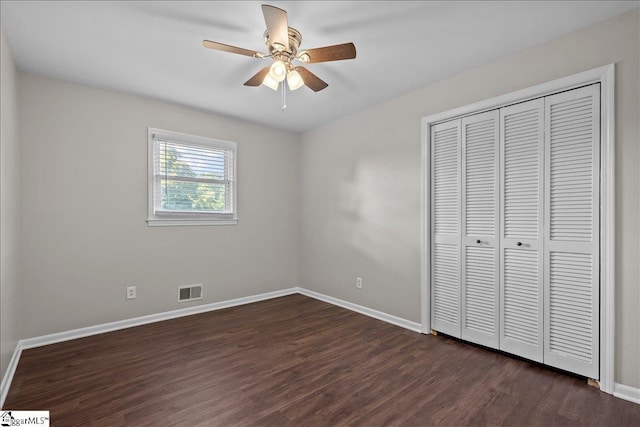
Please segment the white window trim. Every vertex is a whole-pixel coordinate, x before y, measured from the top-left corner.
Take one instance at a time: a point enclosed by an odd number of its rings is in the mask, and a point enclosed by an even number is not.
[[[147,221],[148,226],[192,226],[215,225],[234,225],[238,223],[237,208],[237,143],[233,142],[153,128],[148,128],[147,177],[148,210]],[[234,151],[233,162],[234,177],[233,184],[233,214],[220,214],[216,219],[216,214],[200,213],[187,213],[171,212],[155,213],[154,206],[154,165],[153,148],[154,136],[173,141],[208,147],[212,146],[231,149]]]
[[[614,394],[615,329],[615,155],[615,63],[597,68],[458,108],[422,118],[422,170],[421,183],[422,187],[421,220],[421,314],[422,333],[431,332],[430,317],[430,278],[429,269],[430,261],[431,233],[429,217],[430,183],[430,127],[440,122],[473,114],[540,97],[594,83],[601,83],[601,155],[600,194],[601,205],[600,212],[600,281],[601,285],[600,310],[600,390],[610,394]]]

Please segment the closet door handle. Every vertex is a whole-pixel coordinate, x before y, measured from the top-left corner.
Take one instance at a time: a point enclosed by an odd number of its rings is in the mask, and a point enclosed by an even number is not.
[[[522,242],[517,242],[517,246],[522,246]]]
[[[476,240],[476,243],[479,244],[481,243],[481,240],[477,239],[479,240]]]

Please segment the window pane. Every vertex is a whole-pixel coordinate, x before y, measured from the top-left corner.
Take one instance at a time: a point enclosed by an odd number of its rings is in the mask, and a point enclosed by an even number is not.
[[[161,198],[160,208],[163,210],[194,211],[224,213],[227,212],[226,201],[226,190],[227,184],[217,183],[206,183],[170,180],[161,179]]]
[[[224,150],[214,149],[207,150],[197,147],[188,147],[183,145],[172,143],[160,142],[158,147],[159,157],[158,172],[170,176],[192,177],[201,178],[217,179],[221,180],[225,179],[225,174],[227,159],[227,154]]]

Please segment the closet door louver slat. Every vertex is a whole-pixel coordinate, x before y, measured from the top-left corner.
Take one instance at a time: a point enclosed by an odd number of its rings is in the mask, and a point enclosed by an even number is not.
[[[462,296],[462,318],[461,333],[463,339],[493,348],[498,348],[499,336],[499,301],[498,270],[499,262],[496,247],[496,238],[498,226],[498,145],[499,112],[495,110],[461,119],[462,147]]]
[[[531,286],[539,281],[540,276],[538,255],[537,251],[525,251],[517,249],[505,249],[504,254],[504,262],[507,267],[503,273],[505,286],[503,296],[504,303],[503,326],[502,333],[505,339],[520,343],[537,348],[539,343],[541,325],[539,321],[539,315],[542,311],[539,305],[539,292],[536,286]]]
[[[543,136],[544,100],[538,99],[500,109],[500,142],[501,168],[500,191],[501,197],[500,268],[500,349],[524,357],[541,362],[543,358],[543,269],[542,244],[544,140]]]
[[[460,150],[460,119],[436,125],[431,128],[431,227],[433,234],[431,253],[431,296],[432,300],[431,323],[433,329],[457,337],[461,337],[460,322],[461,313],[460,304]]]
[[[600,117],[599,84],[550,96],[545,99],[546,173],[545,203],[546,211],[545,219],[548,224],[545,233],[545,307],[545,339],[544,360],[546,364],[593,378],[599,378],[599,268],[599,153]]]
[[[436,243],[434,249],[434,310],[434,319],[445,324],[455,325],[459,325],[459,262],[458,255],[459,249],[457,245],[443,244]],[[455,332],[455,331],[446,332],[442,327],[435,328],[434,324],[434,328],[446,333]]]

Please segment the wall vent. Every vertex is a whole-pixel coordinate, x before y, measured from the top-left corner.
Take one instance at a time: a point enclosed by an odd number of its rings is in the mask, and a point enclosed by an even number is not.
[[[202,284],[197,284],[195,285],[190,285],[182,286],[178,287],[178,302],[184,302],[202,299]]]

